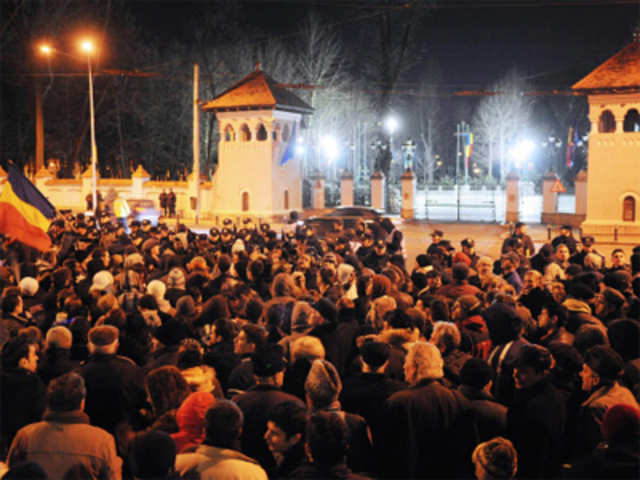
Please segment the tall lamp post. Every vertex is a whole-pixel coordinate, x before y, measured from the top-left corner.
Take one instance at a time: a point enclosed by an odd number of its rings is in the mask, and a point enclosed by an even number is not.
[[[94,106],[93,83],[93,77],[91,57],[96,48],[91,40],[84,39],[80,45],[81,49],[87,56],[89,91],[90,115],[90,130],[92,177],[92,203],[94,218],[97,208],[97,146],[95,136],[95,115]],[[40,46],[40,51],[46,55],[51,55],[53,52],[76,58],[75,56],[55,49],[49,45],[44,44]]]
[[[94,219],[96,213],[98,204],[97,203],[97,148],[95,136],[95,116],[94,107],[93,84],[93,80],[91,56],[94,50],[94,46],[92,42],[88,40],[84,40],[81,44],[81,48],[87,55],[89,92],[90,112],[90,124],[91,146],[92,181],[92,187],[93,207]]]

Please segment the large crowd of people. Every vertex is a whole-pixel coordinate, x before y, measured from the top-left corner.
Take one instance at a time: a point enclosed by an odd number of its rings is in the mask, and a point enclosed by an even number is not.
[[[477,254],[472,237],[455,246],[437,229],[416,259],[406,259],[402,234],[389,218],[345,230],[338,221],[325,236],[295,222],[276,232],[269,225],[225,220],[223,228],[198,235],[183,225],[132,221],[129,227],[107,221],[100,225],[81,214],[57,219],[49,230],[53,248],[42,253],[6,238],[0,249],[0,348],[0,445],[5,479],[244,479],[311,478],[334,479],[397,478],[637,478],[640,469],[640,246],[627,264],[624,251],[616,249],[608,260],[597,252],[593,237],[573,238],[570,226],[537,250],[522,223],[505,239],[499,259]]]

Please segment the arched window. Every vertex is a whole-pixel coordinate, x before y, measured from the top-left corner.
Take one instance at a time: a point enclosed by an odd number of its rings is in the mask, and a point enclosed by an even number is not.
[[[268,137],[268,134],[266,129],[262,123],[261,122],[258,127],[256,135],[256,139],[259,141],[266,141]]]
[[[635,198],[631,196],[626,196],[623,201],[623,221],[628,222],[635,222]]]
[[[235,130],[233,129],[232,125],[229,124],[225,127],[224,132],[224,136],[225,142],[232,142],[236,140]]]
[[[280,134],[280,126],[278,123],[274,123],[273,128],[272,134],[272,138],[274,142],[279,140]]]
[[[282,129],[281,139],[284,143],[285,142],[289,139],[289,128],[288,124],[285,124],[283,130]]]
[[[250,141],[251,139],[251,132],[247,124],[243,124],[240,129],[240,137],[241,141],[246,142]]]
[[[624,132],[640,132],[640,114],[637,109],[630,109],[626,114],[624,118],[623,129]]]
[[[604,110],[600,116],[599,121],[599,127],[598,129],[600,133],[610,133],[615,131],[615,119],[613,113],[609,110]]]
[[[241,197],[242,205],[242,211],[245,212],[249,211],[249,193],[247,192],[243,192]]]
[[[289,209],[289,192],[286,188],[284,191],[284,209],[287,210]]]

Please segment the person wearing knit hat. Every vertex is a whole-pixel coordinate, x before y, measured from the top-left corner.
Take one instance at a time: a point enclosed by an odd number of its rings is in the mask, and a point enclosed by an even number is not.
[[[271,474],[275,471],[276,463],[268,447],[264,436],[267,424],[268,412],[278,404],[290,401],[302,405],[301,400],[281,390],[286,363],[283,348],[278,345],[269,344],[256,350],[250,359],[254,369],[254,376],[256,384],[243,393],[235,396],[231,399],[238,405],[244,415],[244,426],[242,432],[242,451],[249,456],[259,461],[265,470]]]
[[[176,446],[170,435],[164,432],[157,430],[151,430],[140,435],[136,436],[131,445],[130,450],[130,458],[131,470],[136,479],[164,480],[172,478],[177,450]]]
[[[518,458],[517,453],[511,441],[502,437],[497,437],[480,444],[473,451],[472,458],[475,468],[475,475],[478,480],[507,479],[514,479],[518,468]]]
[[[327,360],[318,359],[313,362],[305,383],[305,391],[307,396],[307,400],[314,411],[328,406],[336,401],[342,389],[342,383],[339,375],[335,367]]]
[[[164,297],[175,307],[179,298],[186,294],[186,280],[187,276],[185,271],[179,267],[173,267],[167,276],[166,283],[167,288]]]
[[[602,439],[600,428],[604,415],[608,408],[617,404],[624,404],[636,408],[640,408],[633,394],[625,387],[621,385],[618,381],[624,367],[624,362],[618,353],[608,346],[598,345],[589,349],[584,356],[584,364],[580,375],[582,379],[582,389],[588,394],[588,398],[581,404],[579,427],[576,438],[579,442],[577,446],[578,453],[586,454],[593,450]]]
[[[344,412],[338,399],[342,389],[342,382],[338,372],[332,363],[326,360],[318,359],[313,362],[305,383],[305,392],[307,405],[312,413],[322,411],[338,413],[344,416],[350,433],[351,442],[348,457],[348,466],[355,471],[369,471],[372,465],[371,444],[367,434],[367,424],[364,418],[358,415]]]
[[[176,433],[172,433],[171,436],[175,443],[177,454],[201,444],[205,437],[205,429],[204,421],[206,412],[216,401],[215,397],[209,392],[194,392],[187,397],[179,408],[176,413],[176,420],[180,430]]]

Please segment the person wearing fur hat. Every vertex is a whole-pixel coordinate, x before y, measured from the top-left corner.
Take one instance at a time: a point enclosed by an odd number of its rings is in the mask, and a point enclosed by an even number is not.
[[[265,345],[254,352],[251,356],[255,381],[255,385],[242,394],[236,396],[232,399],[240,408],[244,416],[244,421],[241,438],[242,452],[257,460],[270,475],[276,470],[276,463],[268,447],[264,437],[267,426],[267,419],[269,411],[278,404],[285,402],[292,402],[303,405],[299,399],[281,390],[286,364],[283,348],[278,345]]]
[[[607,409],[616,404],[624,404],[635,408],[639,408],[638,402],[630,391],[619,383],[624,366],[624,361],[617,352],[610,347],[599,345],[588,350],[584,356],[584,363],[580,375],[582,379],[582,388],[588,395],[587,399],[581,404],[581,409],[575,433],[577,455],[586,454],[594,449],[602,439],[599,426]]]
[[[567,415],[564,397],[551,383],[548,377],[553,365],[553,358],[549,350],[541,346],[529,344],[521,347],[513,372],[516,390],[513,401],[509,408],[507,415],[508,437],[512,440],[519,455],[519,473],[524,478],[548,478],[558,476],[561,468]]]
[[[327,360],[318,359],[313,362],[305,383],[306,402],[311,413],[320,411],[334,413],[344,417],[347,425],[350,437],[350,447],[347,462],[348,466],[355,472],[369,471],[373,465],[371,451],[371,444],[368,433],[368,427],[365,419],[359,415],[344,412],[338,399],[342,389],[342,382],[336,368]]]
[[[119,329],[109,325],[95,326],[89,331],[88,344],[90,358],[80,367],[78,371],[85,381],[87,392],[85,412],[89,415],[93,424],[113,433],[119,425],[135,421],[135,413],[146,406],[146,396],[143,386],[143,370],[139,367],[129,358],[117,355],[119,343]]]

